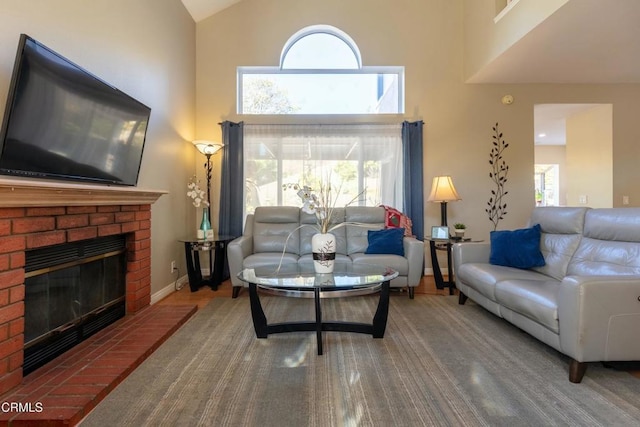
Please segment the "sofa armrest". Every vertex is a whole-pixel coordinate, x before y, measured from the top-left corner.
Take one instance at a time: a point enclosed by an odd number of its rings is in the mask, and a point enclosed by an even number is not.
[[[489,263],[490,257],[490,242],[466,242],[464,243],[455,243],[452,248],[452,253],[454,268],[454,272],[458,270],[460,265],[467,263]]]
[[[412,237],[404,237],[403,242],[404,252],[409,264],[407,279],[407,286],[412,287],[418,286],[420,284],[424,269],[424,242]]]
[[[637,330],[640,323],[640,276],[566,276],[560,285],[558,296],[558,310],[561,351],[579,362],[602,361],[617,361],[640,360],[640,343],[637,338]]]
[[[242,269],[244,259],[253,253],[253,235],[244,235],[237,238],[230,242],[227,247],[227,256],[229,267],[230,277],[233,287],[239,287],[243,286],[243,282],[238,279],[237,276]]]

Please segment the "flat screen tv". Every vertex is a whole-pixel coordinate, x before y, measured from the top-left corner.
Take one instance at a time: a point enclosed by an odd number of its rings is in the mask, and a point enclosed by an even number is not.
[[[20,38],[0,136],[0,173],[14,176],[84,181],[92,183],[136,186],[137,182],[151,109],[28,36],[23,34]]]

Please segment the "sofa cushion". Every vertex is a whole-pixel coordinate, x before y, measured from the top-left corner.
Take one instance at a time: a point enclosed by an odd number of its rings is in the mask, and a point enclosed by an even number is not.
[[[397,271],[400,276],[407,276],[409,269],[409,263],[407,259],[402,256],[383,254],[375,254],[369,255],[362,253],[350,254],[350,257],[353,261],[354,264],[368,264],[389,267]]]
[[[585,220],[585,215],[589,208],[583,207],[537,207],[532,213],[529,225],[539,224],[541,228],[540,250],[545,260],[545,265],[540,267],[534,267],[535,270],[559,280],[566,275],[568,265],[580,242]]]
[[[568,267],[568,275],[640,275],[640,214],[640,208],[606,208],[606,209],[590,209],[585,216],[584,235]]]
[[[543,325],[552,331],[558,333],[558,309],[557,298],[560,282],[555,280],[542,281],[538,280],[514,279],[499,281],[496,285],[495,291],[496,301],[501,305],[513,311],[529,318]]]
[[[640,242],[640,208],[604,208],[600,209],[590,209],[585,216],[584,235],[586,237],[601,240],[607,240],[625,242]]]
[[[571,259],[577,249],[582,237],[580,234],[554,234],[542,232],[540,242],[540,249],[545,261],[545,265],[540,267],[533,267],[534,270],[547,275],[557,280],[562,280],[566,275],[568,266]]]
[[[540,225],[537,224],[530,228],[508,231],[492,231],[490,235],[491,244],[490,263],[496,265],[526,269],[545,265],[544,257],[540,251]]]
[[[368,230],[368,246],[364,254],[388,254],[404,256],[403,238],[405,232],[404,228],[389,228],[391,229],[377,230]]]
[[[597,275],[640,275],[640,245],[636,243],[601,240],[583,237],[580,244],[569,265],[567,272],[568,275],[578,275],[582,276]]]
[[[346,227],[347,251],[347,256],[356,253],[364,253],[368,246],[368,230],[373,229],[384,229],[385,211],[383,207],[372,207],[350,206],[345,209],[345,221],[349,223]]]
[[[457,279],[461,281],[466,285],[480,293],[493,301],[496,301],[495,288],[497,282],[510,279],[528,280],[532,280],[544,282],[549,280],[549,277],[531,270],[527,270],[481,263],[463,263],[455,273]]]
[[[282,252],[285,248],[286,243],[286,253],[299,254],[299,217],[300,209],[295,207],[284,207],[257,207],[254,214],[253,233],[253,247],[254,253],[267,252]]]
[[[558,234],[581,234],[584,226],[585,215],[589,208],[577,207],[538,207],[533,210],[531,217],[529,221],[529,227],[538,224],[541,226],[541,231],[545,233]]]
[[[285,253],[284,255],[280,252],[265,252],[261,253],[255,253],[248,256],[243,260],[242,268],[254,268],[262,266],[284,264],[297,263],[299,257],[294,254]]]

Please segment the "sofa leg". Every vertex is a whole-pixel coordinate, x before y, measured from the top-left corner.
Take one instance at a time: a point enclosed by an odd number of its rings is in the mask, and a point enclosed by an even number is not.
[[[412,299],[414,299],[415,291],[414,293],[415,289],[414,287],[408,287],[409,298]]]
[[[232,288],[232,298],[237,298],[239,294],[242,287],[241,286],[237,286]]]
[[[580,383],[582,380],[584,375],[587,368],[587,362],[578,362],[572,358],[569,366],[569,381],[573,383]]]
[[[466,301],[468,298],[465,294],[460,291],[459,292],[459,299],[458,301],[459,305],[464,305]]]

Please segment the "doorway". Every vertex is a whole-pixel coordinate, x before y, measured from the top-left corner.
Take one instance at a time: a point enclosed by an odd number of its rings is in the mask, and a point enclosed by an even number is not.
[[[613,207],[613,135],[612,104],[536,104],[534,108],[534,183],[536,205],[549,206],[568,206]]]

